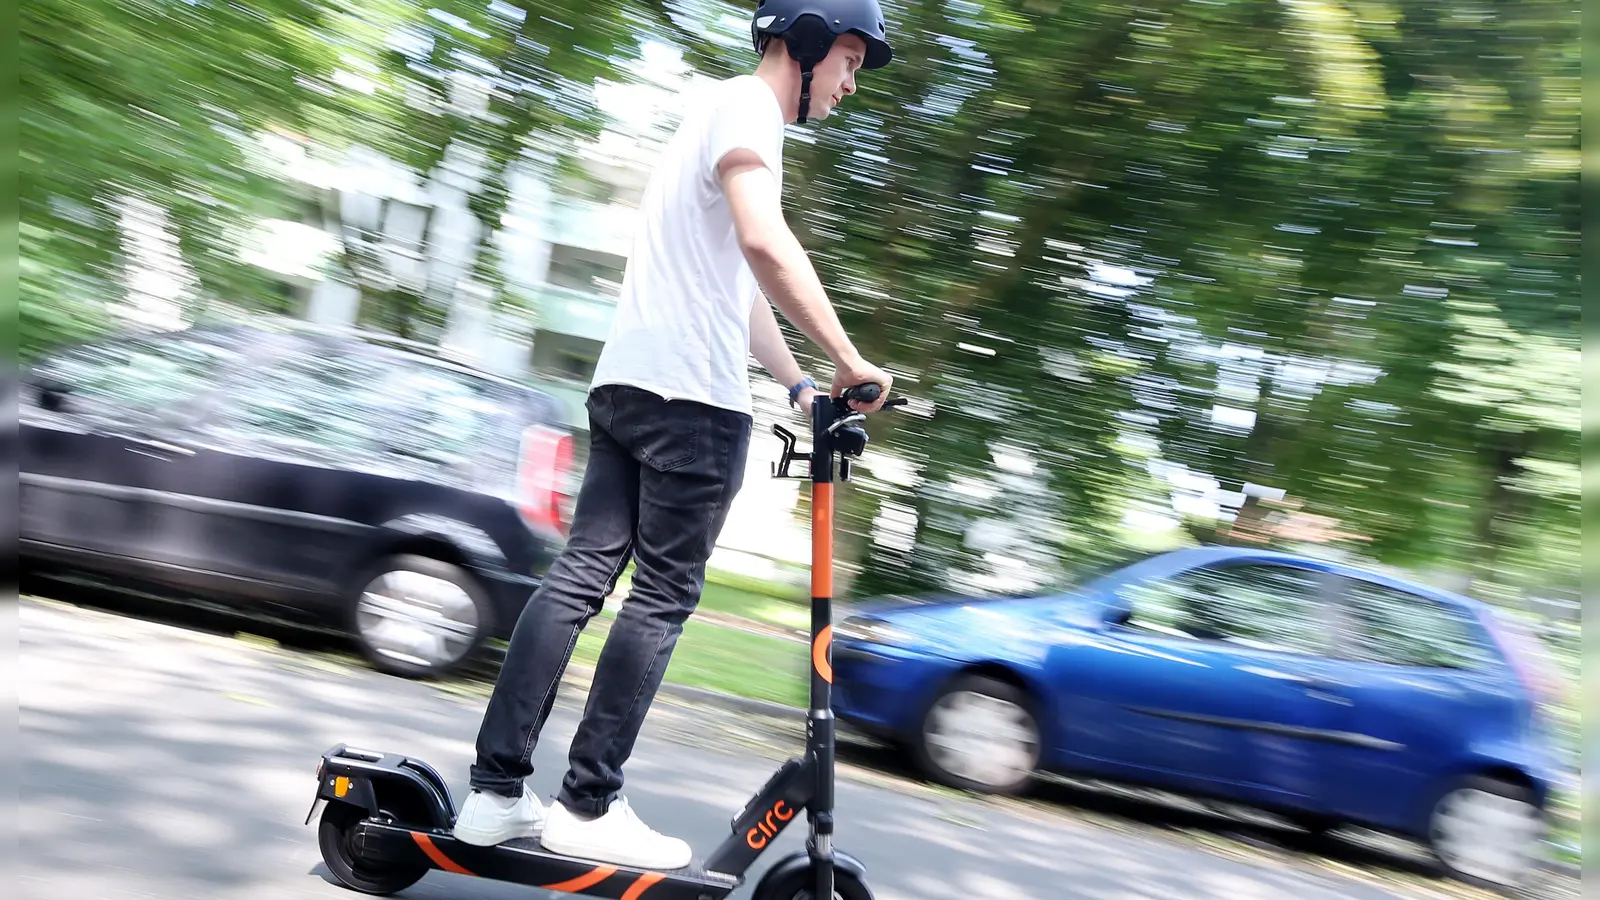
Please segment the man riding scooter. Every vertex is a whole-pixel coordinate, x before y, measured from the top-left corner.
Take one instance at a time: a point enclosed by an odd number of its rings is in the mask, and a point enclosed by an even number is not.
[[[862,413],[880,409],[893,378],[857,353],[781,209],[785,126],[825,118],[856,89],[856,71],[884,67],[892,56],[877,0],[763,0],[752,18],[752,40],[762,59],[754,71],[715,83],[690,111],[663,153],[644,195],[612,331],[597,365],[587,402],[591,447],[568,543],[526,608],[516,627],[478,736],[471,786],[452,833],[461,842],[487,847],[520,837],[538,837],[549,852],[621,865],[670,870],[690,864],[690,846],[645,826],[621,795],[622,773],[686,619],[697,606],[709,558],[743,479],[752,423],[748,357],[789,389],[790,403],[809,411],[819,388],[799,368],[778,326],[774,304],[829,356],[835,367],[831,395],[862,383],[879,385],[876,400],[849,404]],[[534,750],[579,635],[631,560],[637,565],[632,590],[610,630],[570,752],[570,766],[549,809],[524,790]]]

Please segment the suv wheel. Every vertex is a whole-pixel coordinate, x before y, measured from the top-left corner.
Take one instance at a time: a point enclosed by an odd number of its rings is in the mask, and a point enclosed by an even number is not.
[[[436,676],[452,671],[476,653],[491,630],[491,611],[486,592],[462,567],[427,557],[409,554],[384,558],[359,578],[351,607],[352,631],[365,656],[377,668],[388,673],[413,678]]]

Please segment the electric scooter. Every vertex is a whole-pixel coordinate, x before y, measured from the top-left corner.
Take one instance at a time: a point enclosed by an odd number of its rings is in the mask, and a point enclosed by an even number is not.
[[[859,458],[866,446],[865,415],[850,408],[849,399],[871,403],[881,395],[877,384],[849,388],[840,398],[816,397],[811,408],[812,448],[797,450],[795,435],[778,424],[772,427],[785,446],[771,473],[778,478],[808,478],[812,481],[811,666],[805,754],[786,761],[731,820],[731,832],[704,860],[679,870],[659,871],[593,862],[547,852],[535,838],[518,838],[489,848],[466,844],[451,836],[457,812],[443,778],[430,765],[411,756],[365,750],[339,744],[324,753],[317,770],[318,787],[306,825],[325,802],[317,831],[322,858],[336,880],[353,890],[381,896],[408,888],[433,869],[587,896],[632,900],[722,900],[744,883],[746,871],[804,810],[810,829],[805,851],[795,851],[769,868],[754,890],[753,900],[810,900],[814,898],[873,899],[860,860],[834,849],[835,726],[831,701],[834,480],[849,481],[852,459]],[[808,461],[809,475],[789,475],[791,463]],[[886,400],[884,407],[903,405],[905,399]]]

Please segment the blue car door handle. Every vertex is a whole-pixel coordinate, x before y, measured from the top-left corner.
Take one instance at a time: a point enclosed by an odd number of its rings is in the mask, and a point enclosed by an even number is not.
[[[1321,689],[1320,685],[1314,683],[1307,687],[1306,693],[1308,697],[1342,706],[1353,706],[1353,701],[1348,697]]]
[[[1343,706],[1350,706],[1354,703],[1347,697],[1335,692],[1345,684],[1327,678],[1273,668],[1246,666],[1241,671],[1295,684],[1301,686],[1310,698]]]
[[[1274,668],[1255,666],[1241,666],[1239,671],[1272,679],[1304,685],[1310,685],[1314,683],[1314,679],[1309,676],[1300,673]]]

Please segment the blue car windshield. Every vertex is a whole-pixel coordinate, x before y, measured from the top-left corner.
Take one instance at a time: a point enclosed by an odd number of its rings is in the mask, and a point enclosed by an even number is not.
[[[1041,596],[1069,593],[1111,573],[1162,554],[1168,551],[1124,550],[1118,552],[1109,552],[1080,560],[1063,574],[1039,587],[1009,594],[1017,597]]]

